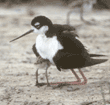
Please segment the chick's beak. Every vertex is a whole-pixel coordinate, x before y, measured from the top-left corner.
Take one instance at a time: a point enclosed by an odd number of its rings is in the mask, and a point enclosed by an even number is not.
[[[12,42],[26,35],[28,35],[28,34],[33,32],[35,30],[32,29],[27,32],[18,37],[17,37],[14,39],[9,42]]]

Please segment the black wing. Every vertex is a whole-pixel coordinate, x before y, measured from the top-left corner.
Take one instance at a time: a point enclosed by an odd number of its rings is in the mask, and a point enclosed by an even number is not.
[[[74,33],[67,32],[65,33],[61,33],[61,35],[55,34],[57,35],[57,39],[58,39],[62,46],[64,46],[64,49],[63,50],[67,51],[74,54],[82,54],[83,56],[86,55],[84,54],[89,55],[85,47],[78,39]]]
[[[62,33],[69,32],[70,33],[74,33],[72,34],[76,36],[79,37],[74,31],[76,30],[75,27],[68,25],[66,25],[54,24],[54,29],[55,33],[60,35]]]
[[[53,59],[57,68],[60,70],[61,68],[64,69],[70,69],[79,68],[91,66],[102,63],[107,61],[109,59],[93,59],[88,56],[87,57],[83,57],[83,56],[79,54],[78,56],[78,54],[74,54],[62,51],[59,51]]]
[[[54,28],[60,31],[75,31],[76,30],[75,27],[68,25],[64,24],[66,25],[56,24],[54,24]]]
[[[58,69],[60,70],[60,68],[67,69],[80,68],[90,66],[101,63],[107,61],[107,59],[100,59],[102,60],[98,59],[99,60],[90,58],[90,56],[86,49],[82,43],[71,34],[69,33],[64,33],[59,36],[57,36],[57,37],[59,41],[62,45],[63,47],[64,45],[64,49],[58,51],[56,55],[54,56],[53,60]],[[93,55],[92,55],[91,56],[95,56]]]

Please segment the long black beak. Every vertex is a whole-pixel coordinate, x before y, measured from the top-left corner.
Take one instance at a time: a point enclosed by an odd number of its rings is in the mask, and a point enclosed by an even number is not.
[[[30,30],[22,35],[10,41],[11,42],[12,42],[28,34],[34,31],[32,28],[31,30]]]

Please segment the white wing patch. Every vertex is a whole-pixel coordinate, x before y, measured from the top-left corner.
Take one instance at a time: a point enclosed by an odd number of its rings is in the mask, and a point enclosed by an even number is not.
[[[45,34],[41,34],[37,36],[36,41],[36,48],[41,57],[45,59],[49,59],[50,62],[54,64],[53,59],[53,58],[58,51],[58,50],[63,49],[63,47],[57,39],[57,38],[58,37],[54,36],[51,38],[47,38]]]

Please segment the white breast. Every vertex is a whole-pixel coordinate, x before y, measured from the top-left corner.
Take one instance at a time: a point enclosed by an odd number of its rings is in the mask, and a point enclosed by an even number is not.
[[[57,39],[58,38],[56,36],[51,37],[53,38],[48,38],[44,35],[46,34],[42,34],[41,36],[41,34],[37,36],[36,41],[36,48],[38,52],[42,58],[47,59],[52,63],[54,64],[53,59],[53,58],[58,51],[58,50],[63,49],[63,47]]]

